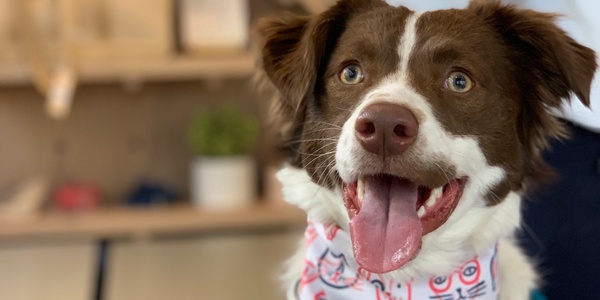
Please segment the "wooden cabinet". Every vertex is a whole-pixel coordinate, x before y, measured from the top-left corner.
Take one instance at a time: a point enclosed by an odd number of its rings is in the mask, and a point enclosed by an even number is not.
[[[71,242],[62,241],[26,243],[0,243],[0,299],[23,300],[97,300],[97,289],[101,287],[101,300],[129,300],[134,299],[155,300],[176,299],[181,300],[212,299],[279,300],[285,297],[278,278],[282,273],[284,261],[292,255],[302,235],[302,230],[238,234],[192,236],[164,239],[132,240],[116,240],[107,245],[104,263],[103,286],[98,286],[100,247],[96,242]]]
[[[104,294],[106,300],[125,300],[136,299],[153,300],[176,299],[181,300],[214,299],[277,300],[284,299],[284,293],[278,281],[285,260],[291,256],[302,235],[301,230],[287,233],[213,236],[201,238],[156,241],[137,243],[124,242],[114,244],[108,253],[109,263],[106,270],[107,279]]]
[[[99,290],[103,300],[220,299],[275,300],[284,297],[278,281],[285,260],[292,255],[301,237],[306,218],[303,212],[283,205],[260,205],[244,210],[226,213],[206,213],[187,207],[151,209],[118,209],[80,214],[47,214],[34,219],[17,222],[0,221],[0,299],[29,300],[96,300]]]
[[[89,300],[93,299],[96,277],[97,249],[94,242],[48,243],[39,243],[0,243],[0,299],[23,300]]]

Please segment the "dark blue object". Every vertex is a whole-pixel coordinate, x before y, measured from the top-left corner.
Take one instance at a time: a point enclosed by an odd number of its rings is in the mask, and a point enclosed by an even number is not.
[[[128,204],[133,205],[141,205],[148,206],[165,205],[175,201],[179,198],[179,195],[172,189],[161,184],[156,183],[147,181],[148,182],[141,182],[138,187],[136,187],[134,191],[128,200]]]
[[[539,187],[528,197],[523,206],[524,227],[520,235],[520,240],[528,255],[532,257],[534,262],[538,262],[538,268],[541,273],[543,285],[540,291],[550,300],[568,299],[587,300],[600,300],[600,165],[600,135],[575,126],[570,126],[572,137],[569,141],[553,143],[551,151],[545,153],[545,158],[559,174],[559,179],[551,184]]]
[[[531,300],[548,300],[542,293],[537,290],[536,290],[531,293]]]

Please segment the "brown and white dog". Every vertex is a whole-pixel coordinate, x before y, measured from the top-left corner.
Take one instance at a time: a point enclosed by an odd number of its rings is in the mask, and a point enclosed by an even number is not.
[[[341,267],[361,269],[351,273],[361,278],[377,274],[390,275],[396,282],[408,282],[453,273],[471,259],[497,246],[500,300],[526,300],[536,283],[536,274],[523,254],[510,240],[510,234],[519,226],[521,194],[535,181],[551,173],[539,153],[548,146],[548,139],[566,137],[564,127],[549,111],[573,95],[588,105],[590,86],[596,67],[595,53],[569,37],[554,24],[555,16],[503,5],[495,1],[473,1],[466,9],[434,11],[418,14],[404,7],[393,7],[380,0],[342,0],[325,12],[313,17],[286,16],[263,20],[258,27],[262,39],[262,68],[277,92],[275,113],[290,163],[279,172],[286,200],[306,210],[310,223],[332,225],[351,236],[346,252],[331,256],[342,260]],[[288,298],[302,297],[301,289],[309,283],[302,275],[311,271],[307,264],[307,242],[291,260],[287,277]],[[434,296],[425,299],[467,299],[458,288],[458,296]],[[341,299],[343,294],[327,295],[323,292],[314,298]],[[408,299],[412,296],[395,296],[387,292],[388,299]],[[337,278],[349,272],[337,268]],[[315,278],[324,276],[325,271],[317,269]]]

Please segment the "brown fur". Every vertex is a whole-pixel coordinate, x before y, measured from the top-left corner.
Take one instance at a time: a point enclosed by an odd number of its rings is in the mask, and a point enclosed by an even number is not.
[[[496,1],[489,5],[474,4],[470,7],[478,14],[486,16],[486,22],[495,28],[509,46],[509,57],[513,58],[512,64],[517,67],[516,71],[520,97],[519,135],[523,148],[524,179],[528,181],[548,178],[552,171],[541,158],[540,152],[549,148],[549,138],[565,138],[569,135],[560,120],[549,114],[547,108],[560,108],[564,99],[569,99],[572,93],[585,105],[589,107],[591,82],[597,67],[595,54],[592,50],[577,43],[554,24],[557,15],[539,13],[529,10],[519,10],[512,6],[503,7]]]

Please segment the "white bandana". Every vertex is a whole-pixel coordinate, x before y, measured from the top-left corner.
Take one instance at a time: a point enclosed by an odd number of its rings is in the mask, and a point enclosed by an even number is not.
[[[369,299],[388,300],[498,300],[498,275],[497,252],[496,247],[489,250],[486,254],[467,261],[458,269],[448,276],[435,276],[428,279],[414,280],[407,282],[396,282],[388,275],[373,274],[361,269],[347,251],[352,249],[349,235],[337,226],[320,224],[309,221],[305,234],[308,251],[305,260],[305,266],[297,286],[296,293],[298,299],[305,300],[365,300]]]

